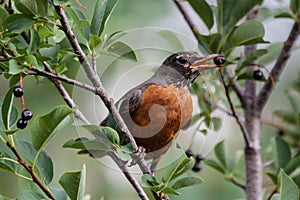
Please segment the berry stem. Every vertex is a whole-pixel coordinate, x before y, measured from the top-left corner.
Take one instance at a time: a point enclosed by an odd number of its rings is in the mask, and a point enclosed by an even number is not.
[[[25,103],[24,94],[21,98],[21,103],[22,111],[24,111],[25,107]],[[20,87],[23,88],[23,75],[24,74],[20,73],[20,82],[19,80],[20,84]]]

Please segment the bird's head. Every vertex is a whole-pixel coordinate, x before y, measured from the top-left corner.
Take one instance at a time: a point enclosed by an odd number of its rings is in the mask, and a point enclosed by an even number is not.
[[[225,63],[225,58],[222,56],[217,54],[213,54],[206,57],[201,56],[194,52],[179,52],[171,55],[167,58],[165,60],[162,64],[158,69],[154,76],[157,78],[165,79],[170,83],[174,83],[178,85],[189,85],[199,76],[202,71],[215,68],[221,66]],[[213,59],[214,64],[209,64],[207,63]]]

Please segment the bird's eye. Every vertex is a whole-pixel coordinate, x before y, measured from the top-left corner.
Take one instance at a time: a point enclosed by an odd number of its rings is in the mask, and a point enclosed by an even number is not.
[[[187,59],[183,56],[181,56],[177,58],[178,63],[183,65],[187,63],[188,62]]]

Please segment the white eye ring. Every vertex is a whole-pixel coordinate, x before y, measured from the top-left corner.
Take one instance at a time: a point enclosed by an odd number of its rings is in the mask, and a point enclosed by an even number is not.
[[[178,58],[177,56],[177,62],[182,65],[184,65],[188,63],[188,62],[187,58],[183,56],[179,56]]]

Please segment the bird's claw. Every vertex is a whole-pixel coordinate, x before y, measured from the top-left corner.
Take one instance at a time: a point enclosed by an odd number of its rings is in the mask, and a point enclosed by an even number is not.
[[[144,159],[146,155],[146,150],[143,146],[139,146],[137,151],[134,153],[132,157],[132,161],[130,162],[129,167],[136,165],[140,159],[141,160]]]

